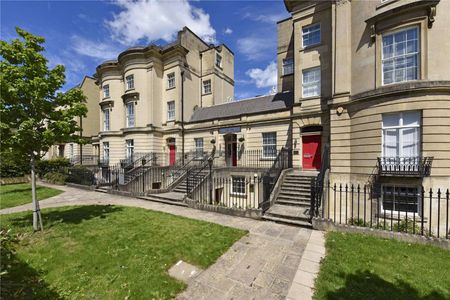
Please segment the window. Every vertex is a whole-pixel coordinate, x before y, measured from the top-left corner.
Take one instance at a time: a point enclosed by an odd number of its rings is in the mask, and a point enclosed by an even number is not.
[[[109,142],[103,142],[103,158],[105,162],[108,162],[109,161],[110,153]]]
[[[127,127],[134,127],[135,125],[135,107],[133,102],[130,102],[126,104],[126,123]]]
[[[309,97],[320,96],[321,90],[321,72],[320,67],[316,68],[310,69],[303,71],[303,81],[302,85],[303,93],[303,97]]]
[[[232,193],[235,194],[245,195],[246,194],[246,190],[245,177],[243,176],[232,176]]]
[[[218,54],[216,54],[216,66],[220,68],[222,68],[222,56]]]
[[[126,158],[129,159],[133,159],[134,153],[134,140],[130,139],[128,140],[126,140]]]
[[[392,211],[414,213],[419,213],[419,205],[420,193],[418,187],[404,186],[400,186],[382,185],[382,209],[385,211]]]
[[[106,98],[110,97],[110,94],[109,85],[104,85],[103,88],[103,97]]]
[[[203,94],[210,94],[211,92],[211,80],[207,80],[203,81]]]
[[[388,157],[415,157],[419,156],[420,150],[420,111],[411,111],[409,112],[403,112],[383,115],[382,119],[383,147],[382,145],[383,156]]]
[[[134,89],[134,75],[130,75],[126,77],[126,90],[129,90]]]
[[[109,131],[110,129],[110,111],[107,107],[106,109],[103,109],[103,131]]]
[[[382,40],[382,80],[383,84],[389,84],[413,80],[417,80],[419,77],[419,36],[418,38],[419,31],[417,27],[415,27],[389,34],[383,35]]]
[[[175,120],[175,101],[171,101],[167,102],[167,121],[171,121]]]
[[[175,73],[171,73],[167,75],[167,88],[170,89],[175,87]]]
[[[293,58],[288,58],[283,60],[283,75],[288,75],[293,73],[294,71],[294,62]]]
[[[263,157],[266,158],[273,158],[277,156],[277,149],[276,132],[271,132],[267,133],[263,133],[262,135],[263,139]]]
[[[308,26],[306,26],[302,28],[302,38],[303,48],[311,46],[318,44],[320,44],[321,40],[321,30],[320,23],[316,24],[315,24]]]
[[[195,149],[196,157],[203,157],[204,147],[203,138],[196,138],[194,139],[195,145]]]

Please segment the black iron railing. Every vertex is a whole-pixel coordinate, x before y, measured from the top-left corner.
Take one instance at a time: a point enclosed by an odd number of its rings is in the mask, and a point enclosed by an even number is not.
[[[281,151],[264,151],[261,149],[254,150],[238,150],[235,154],[222,150],[216,152],[214,160],[214,167],[230,167],[268,169],[272,166],[278,155]]]
[[[319,209],[322,204],[323,186],[326,172],[329,168],[329,145],[325,144],[323,149],[321,165],[319,173],[315,179],[311,188],[311,200],[310,217],[319,216]]]
[[[283,170],[290,167],[289,162],[290,150],[282,148],[279,152],[275,160],[274,160],[270,169],[266,171],[262,177],[263,187],[263,198],[259,206],[263,212],[270,208],[271,203],[270,202],[270,196],[280,175]]]
[[[411,176],[424,177],[430,175],[433,157],[422,157],[418,156],[416,157],[378,157],[378,174],[381,176]]]
[[[450,235],[449,227],[450,205],[450,189],[426,189],[420,186],[415,187],[407,186],[384,186],[379,190],[370,185],[348,184],[332,184],[328,182],[323,185],[324,195],[321,211],[322,218],[326,219],[336,224],[343,224],[376,229],[407,233],[425,236],[449,239]]]
[[[78,155],[74,156],[69,159],[70,161],[73,165],[86,165],[91,166],[98,165],[99,161],[99,156],[97,155],[85,155],[79,156],[81,155]]]

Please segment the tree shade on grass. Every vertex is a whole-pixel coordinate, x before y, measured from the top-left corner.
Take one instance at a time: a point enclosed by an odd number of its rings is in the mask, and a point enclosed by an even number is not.
[[[0,209],[2,209],[16,206],[31,203],[32,199],[31,190],[31,184],[24,183],[26,184],[22,184],[0,185]],[[37,186],[37,196],[38,200],[42,200],[51,197],[61,194],[63,191],[56,189],[41,186]]]
[[[81,207],[68,207],[44,210],[42,215],[47,228],[44,232],[31,233],[30,222],[30,213],[24,213],[1,216],[2,226],[12,228],[12,234],[22,234],[18,244],[16,253],[12,259],[15,267],[1,281],[2,299],[8,292],[18,292],[19,298],[28,299],[54,299],[58,297],[68,299],[142,299],[170,299],[185,288],[185,284],[174,279],[168,275],[167,270],[180,259],[204,268],[212,264],[236,241],[247,233],[244,231],[209,223],[143,209],[114,206],[85,206]]]
[[[432,246],[415,244],[373,237],[368,235],[331,232],[326,235],[326,256],[321,266],[315,286],[316,290],[314,299],[406,299],[410,300],[427,299],[450,299],[450,251]]]

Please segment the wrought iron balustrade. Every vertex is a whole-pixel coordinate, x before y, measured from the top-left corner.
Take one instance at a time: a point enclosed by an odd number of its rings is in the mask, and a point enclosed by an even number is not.
[[[378,157],[378,171],[379,175],[384,176],[411,176],[424,177],[430,175],[433,157],[425,157],[418,156],[414,157]]]

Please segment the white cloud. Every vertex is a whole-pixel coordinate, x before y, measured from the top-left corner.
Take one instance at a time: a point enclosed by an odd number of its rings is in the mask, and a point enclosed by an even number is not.
[[[264,69],[257,68],[249,69],[246,73],[252,80],[256,85],[259,88],[272,87],[277,85],[277,66],[275,62],[272,62]]]
[[[231,28],[227,27],[224,31],[224,35],[225,34],[229,35],[233,33],[233,30]]]
[[[245,37],[237,40],[237,47],[238,51],[242,54],[249,60],[259,60],[268,58],[276,55],[276,39],[270,36],[268,37],[260,36],[262,37],[254,36],[248,36],[250,37]]]
[[[77,53],[86,56],[92,57],[92,58],[104,60],[117,58],[119,51],[118,47],[114,45],[101,42],[92,41],[79,36],[74,36],[71,38],[73,46],[73,50]]]
[[[248,19],[254,21],[266,23],[270,24],[274,24],[281,20],[285,19],[288,15],[285,13],[264,14],[258,14],[248,12],[244,14],[242,18],[244,19]]]
[[[105,23],[110,30],[114,39],[125,45],[130,45],[138,43],[138,41],[143,40],[150,42],[161,39],[167,42],[173,41],[176,37],[177,32],[185,26],[189,28],[208,43],[215,43],[215,31],[210,22],[210,16],[201,9],[193,6],[186,0],[174,0],[170,1],[154,0],[140,0],[136,1],[128,0],[119,0],[113,4],[120,7],[122,11],[113,15],[113,19]]]

